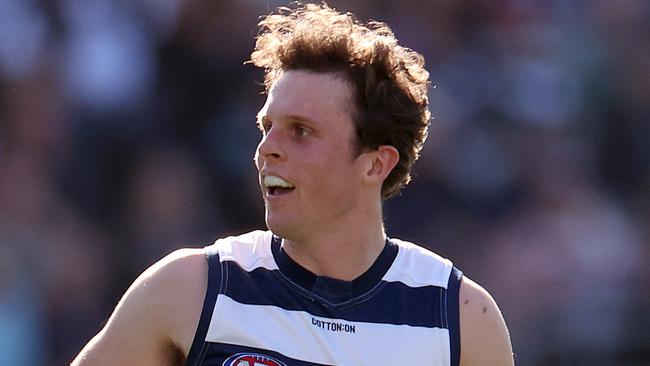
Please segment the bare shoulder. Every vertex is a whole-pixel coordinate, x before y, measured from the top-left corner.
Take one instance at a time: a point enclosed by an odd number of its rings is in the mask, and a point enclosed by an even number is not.
[[[514,365],[513,354],[509,334],[504,319],[499,308],[492,296],[481,286],[467,277],[463,277],[459,292],[461,351],[461,366],[484,365]]]
[[[170,335],[171,340],[183,353],[185,357],[189,351],[199,320],[207,288],[208,276],[208,264],[205,251],[201,249],[181,249],[172,253],[150,268],[151,272],[149,277],[152,284],[150,296],[148,300],[150,305],[160,304],[160,317],[165,320],[165,333]]]
[[[137,278],[123,296],[103,329],[87,344],[72,365],[172,365],[181,364],[188,352],[198,323],[207,286],[207,261],[203,249],[181,249],[170,254],[150,267]]]

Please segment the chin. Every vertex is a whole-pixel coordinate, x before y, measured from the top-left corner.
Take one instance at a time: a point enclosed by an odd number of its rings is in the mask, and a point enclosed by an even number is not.
[[[267,214],[266,220],[266,225],[268,229],[276,235],[286,239],[291,239],[295,237],[299,228],[302,226],[297,223],[291,222],[283,218],[275,217]]]
[[[283,237],[287,230],[286,227],[286,223],[275,215],[270,214],[267,212],[265,219],[266,224],[267,228],[275,234]]]

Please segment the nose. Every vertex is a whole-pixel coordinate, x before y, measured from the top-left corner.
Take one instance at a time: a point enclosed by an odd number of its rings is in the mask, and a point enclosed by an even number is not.
[[[261,168],[264,162],[270,163],[284,159],[286,154],[282,148],[280,132],[276,129],[272,128],[265,133],[260,141],[256,150],[255,159],[258,168]]]

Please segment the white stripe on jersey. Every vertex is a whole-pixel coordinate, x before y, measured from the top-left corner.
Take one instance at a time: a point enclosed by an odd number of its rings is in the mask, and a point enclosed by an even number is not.
[[[347,321],[317,317],[303,311],[288,311],[277,306],[240,304],[227,296],[219,294],[205,341],[240,345],[257,348],[274,350],[292,358],[321,364],[369,366],[410,364],[414,362],[419,365],[449,365],[449,334],[447,329]],[[393,340],[399,340],[400,349],[396,351]],[[417,359],[405,359],[405,355],[417,355]]]
[[[388,282],[401,282],[410,287],[435,286],[446,288],[448,279],[452,269],[452,262],[415,244],[403,240],[390,238],[390,240],[398,245],[400,249],[394,263],[382,279]],[[236,261],[247,273],[261,267],[270,270],[278,269],[271,251],[270,243],[272,235],[270,231],[257,230],[237,237],[230,237],[218,240],[215,244],[218,249],[220,261]]]
[[[236,261],[245,271],[250,272],[255,269],[261,267],[270,270],[278,269],[272,254],[270,243],[273,234],[269,231],[256,230],[237,237],[229,237],[215,241],[215,245],[218,249],[220,262],[229,261]]]
[[[440,256],[426,249],[406,241],[391,238],[390,240],[398,245],[400,249],[393,264],[382,279],[388,282],[400,282],[412,288],[427,286],[434,286],[441,287],[446,289],[448,281],[453,265],[451,261]]]

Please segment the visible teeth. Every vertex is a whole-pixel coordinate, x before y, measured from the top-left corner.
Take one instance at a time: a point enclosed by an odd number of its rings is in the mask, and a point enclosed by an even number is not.
[[[294,188],[294,185],[281,178],[280,177],[271,175],[266,175],[268,176],[264,176],[263,182],[266,187],[275,187],[290,188]]]

